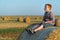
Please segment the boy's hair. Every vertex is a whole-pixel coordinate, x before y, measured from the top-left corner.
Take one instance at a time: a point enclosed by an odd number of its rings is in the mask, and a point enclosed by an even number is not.
[[[52,6],[51,4],[45,4],[45,8],[47,5],[50,7],[51,10]]]

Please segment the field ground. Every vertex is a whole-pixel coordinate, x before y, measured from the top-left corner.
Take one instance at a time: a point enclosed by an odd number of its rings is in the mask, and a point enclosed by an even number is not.
[[[30,24],[24,23],[0,23],[0,29],[11,28],[15,28],[16,27],[17,28],[26,27]]]
[[[16,40],[19,35],[20,34],[21,34],[24,29],[31,24],[41,22],[42,20],[42,16],[22,16],[25,17],[30,17],[31,22],[29,23],[21,22],[17,21],[19,16],[7,16],[11,18],[8,20],[3,20],[3,17],[6,17],[4,16],[2,17],[1,15],[0,17],[0,40]],[[60,17],[60,16],[57,16],[55,17],[59,19]],[[36,19],[36,17],[37,17],[37,18]]]
[[[6,29],[0,29],[0,40],[16,40],[19,35],[21,34],[24,29],[25,28],[10,28]]]

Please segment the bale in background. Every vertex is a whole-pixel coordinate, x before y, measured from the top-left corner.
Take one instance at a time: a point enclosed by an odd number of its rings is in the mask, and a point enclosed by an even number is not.
[[[31,18],[27,17],[25,19],[24,17],[24,22],[29,23],[30,23],[30,19]]]
[[[19,22],[23,22],[23,17],[21,17],[23,16],[19,17]]]
[[[56,22],[56,26],[60,27],[60,20],[59,18]]]
[[[5,16],[3,17],[2,17],[4,21],[6,21],[10,19],[10,17],[9,16]]]

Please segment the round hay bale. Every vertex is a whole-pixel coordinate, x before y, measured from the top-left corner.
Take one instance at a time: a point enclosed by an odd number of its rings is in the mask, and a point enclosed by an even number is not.
[[[23,22],[23,17],[19,17],[19,22]]]
[[[57,28],[47,28],[45,29],[44,29],[40,31],[39,31],[34,34],[33,35],[26,32],[26,30],[23,31],[22,34],[21,33],[17,39],[18,40],[45,40],[46,36],[48,36],[50,32],[51,32]],[[27,28],[32,28],[36,26],[37,25],[39,24],[33,24],[31,25]]]
[[[30,23],[30,18],[28,17],[27,17],[23,20],[25,21],[23,22]]]
[[[52,31],[46,38],[46,40],[60,40],[60,28],[57,29]]]
[[[59,28],[60,24],[60,20],[59,18],[56,22],[56,26],[58,26]]]
[[[10,17],[8,16],[4,16],[3,19],[5,21],[10,19]]]

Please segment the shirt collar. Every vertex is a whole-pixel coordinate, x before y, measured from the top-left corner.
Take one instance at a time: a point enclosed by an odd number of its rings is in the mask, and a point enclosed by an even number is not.
[[[51,11],[47,12],[44,13],[50,13]]]

